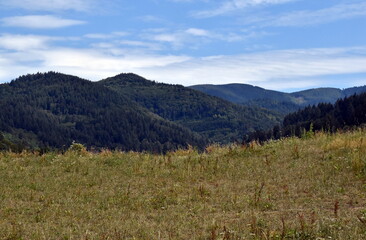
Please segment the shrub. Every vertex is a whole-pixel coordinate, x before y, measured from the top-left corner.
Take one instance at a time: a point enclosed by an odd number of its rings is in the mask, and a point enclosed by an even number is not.
[[[73,141],[68,150],[69,151],[73,152],[82,153],[87,151],[85,146],[84,145],[80,143],[75,143],[77,142]]]

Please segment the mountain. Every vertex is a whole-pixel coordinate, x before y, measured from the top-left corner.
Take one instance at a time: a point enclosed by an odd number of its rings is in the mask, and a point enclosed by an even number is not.
[[[89,148],[99,149],[103,148],[138,151],[162,152],[192,146],[202,149],[208,142],[227,143],[237,140],[242,140],[243,136],[251,131],[268,129],[280,121],[279,115],[270,111],[255,107],[246,107],[188,88],[178,85],[163,84],[147,80],[135,74],[122,74],[97,82],[93,82],[73,76],[52,72],[26,75],[0,86],[0,149],[11,149],[17,151],[24,148],[31,149],[43,149],[47,148],[66,149],[74,141],[84,144]]]
[[[200,85],[190,86],[190,88],[201,91],[205,93],[225,99],[234,103],[242,104],[248,106],[256,106],[276,111],[282,114],[287,114],[296,111],[300,108],[310,105],[317,104],[322,102],[327,103],[335,103],[338,99],[365,92],[366,92],[366,86],[350,88],[342,90],[335,88],[319,88],[291,93],[287,93],[276,91],[268,90],[258,87],[246,84],[227,84],[225,85]]]
[[[103,148],[138,151],[162,152],[192,146],[202,149],[208,142],[225,143],[241,140],[252,132],[259,133],[271,128],[280,122],[285,112],[320,101],[332,102],[341,97],[363,92],[366,87],[351,88],[343,90],[331,88],[314,89],[293,93],[283,93],[246,85],[233,84],[224,86],[220,92],[220,85],[201,88],[221,96],[230,96],[231,101],[245,101],[244,105],[236,104],[191,88],[154,82],[131,73],[118,75],[98,82],[93,82],[73,76],[52,72],[25,75],[5,84],[0,84],[0,149],[10,149],[17,151],[24,149],[43,149],[47,148],[66,149],[74,141],[84,144],[89,148],[99,149]],[[351,108],[347,102],[348,116],[357,111],[361,111],[359,106]],[[314,114],[328,109],[330,105],[323,104]],[[309,127],[309,122],[302,121],[301,127]],[[264,106],[275,109],[280,113],[264,109]],[[290,121],[292,114],[285,118],[285,125]],[[337,114],[341,114],[338,110],[333,113],[335,119],[339,119]],[[360,115],[355,121],[360,121]],[[337,126],[342,124],[340,119]]]
[[[186,127],[195,132],[207,138],[212,142],[227,143],[237,139],[241,140],[244,135],[257,129],[266,129],[271,128],[274,124],[279,123],[280,119],[279,115],[271,111],[255,107],[248,107],[235,104],[217,97],[214,97],[196,90],[178,85],[170,85],[147,80],[135,74],[121,74],[114,77],[103,80],[98,83],[103,86],[107,87],[115,92],[132,100],[147,109],[163,118]]]
[[[9,83],[0,85],[0,124],[1,138],[0,147],[5,148],[10,145],[9,141],[15,142],[26,148],[67,148],[73,140],[94,148],[104,148],[139,151],[163,152],[190,145],[199,147],[203,147],[207,141],[197,134],[182,126],[159,117],[128,98],[100,84],[68,75],[52,72],[22,76]]]

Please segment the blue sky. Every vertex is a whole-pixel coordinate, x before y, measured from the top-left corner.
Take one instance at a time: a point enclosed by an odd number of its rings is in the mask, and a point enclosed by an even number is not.
[[[23,74],[50,71],[56,71],[74,75],[94,81],[126,72],[132,72],[155,81],[185,85],[204,84],[246,83],[270,89],[289,91],[319,87],[337,87],[342,88],[366,85],[366,0],[133,0],[0,0],[0,82],[7,82]]]

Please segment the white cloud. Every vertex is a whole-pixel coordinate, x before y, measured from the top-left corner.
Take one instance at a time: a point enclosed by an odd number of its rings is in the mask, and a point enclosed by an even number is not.
[[[199,18],[206,18],[218,16],[227,14],[235,11],[244,9],[252,7],[261,6],[271,5],[282,4],[289,2],[295,1],[297,0],[226,0],[220,5],[216,8],[211,10],[207,10],[196,12],[192,15]]]
[[[95,8],[98,3],[98,0],[0,0],[0,6],[16,8],[20,8],[28,10],[47,11],[73,10],[78,11],[89,11]]]
[[[194,28],[190,28],[186,30],[186,33],[196,36],[201,36],[206,37],[210,36],[210,34],[207,30]]]
[[[140,69],[149,68],[163,68],[168,65],[189,60],[189,58],[184,56],[170,56],[148,55],[139,55],[123,54],[123,51],[117,56],[109,54],[105,52],[88,49],[83,50],[69,49],[53,49],[55,50],[39,51],[38,55],[43,57],[42,71],[54,70],[80,76],[92,80],[98,80],[118,74],[122,72],[139,72]]]
[[[152,36],[152,38],[153,40],[163,42],[167,42],[176,44],[181,42],[182,41],[182,37],[184,37],[185,36],[180,36],[180,34],[174,34],[176,33],[168,34],[170,33],[165,33],[163,34],[159,34]]]
[[[329,82],[332,76],[352,74],[357,74],[357,84],[351,81],[347,82],[348,86],[361,85],[366,83],[360,84],[361,74],[366,75],[366,47],[350,48],[336,48],[302,49],[267,51],[248,54],[211,56],[201,58],[175,55],[152,54],[147,51],[132,51],[121,48],[113,44],[98,48],[88,48],[80,49],[68,47],[64,48],[53,46],[54,41],[63,40],[44,36],[24,35],[0,35],[0,82],[8,81],[24,74],[41,71],[56,71],[75,75],[92,80],[98,80],[124,72],[134,72],[147,78],[163,82],[187,85],[209,83],[213,84],[240,83],[247,83],[267,88],[280,90],[292,88],[302,88],[315,87]],[[144,42],[121,40],[120,44],[135,45],[140,48]]]
[[[82,21],[69,19],[65,19],[50,15],[29,15],[27,16],[21,16],[9,17],[1,19],[1,21],[4,26],[17,27],[31,28],[46,29],[59,28],[77,25],[85,24],[86,22]]]
[[[0,35],[0,82],[9,81],[23,74],[41,71],[57,71],[72,74],[92,80],[98,80],[124,72],[137,72],[141,69],[148,68],[163,68],[168,65],[189,60],[190,58],[186,56],[158,55],[137,52],[116,48],[116,46],[112,45],[94,49],[90,48],[79,49],[75,48],[66,48],[56,47],[52,45],[53,41],[58,40],[65,40],[61,39],[43,36],[25,35],[8,35]]]
[[[329,76],[343,74],[366,73],[366,56],[365,52],[366,48],[353,49],[349,48],[339,49],[304,49],[292,50],[272,51],[250,54],[231,56],[220,56],[204,58],[198,58],[182,63],[174,64],[167,66],[163,69],[144,69],[142,72],[146,77],[165,82],[176,83],[191,85],[203,83],[222,84],[237,82],[238,83],[246,83],[279,90],[296,87],[316,87],[324,76]],[[308,79],[314,79],[318,79],[317,82]]]
[[[144,55],[131,55],[127,56],[122,54],[118,56],[111,56],[99,51],[92,50],[90,49],[80,50],[61,48],[45,52],[40,50],[39,54],[44,58],[46,66],[55,67],[83,68],[92,69],[98,69],[102,71],[108,70],[109,71],[115,71],[119,72],[120,69],[134,70],[149,67],[163,67],[173,63],[177,63],[189,60],[190,58],[182,56],[174,56]]]
[[[14,50],[19,51],[28,50],[26,51],[37,49],[45,49],[48,47],[48,43],[53,40],[56,40],[56,38],[49,37],[45,36],[29,35],[22,35],[2,34],[4,35],[0,35],[0,48],[2,48],[8,50]]]

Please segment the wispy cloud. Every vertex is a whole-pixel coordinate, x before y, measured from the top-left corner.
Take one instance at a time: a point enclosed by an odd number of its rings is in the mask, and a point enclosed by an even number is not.
[[[124,46],[128,46],[136,48],[145,48],[150,50],[157,51],[162,49],[162,46],[158,44],[154,43],[141,41],[127,40],[122,40],[117,42],[118,44]]]
[[[0,20],[1,21],[3,26],[14,27],[19,27],[39,29],[47,29],[60,28],[72,26],[77,25],[86,24],[86,22],[77,20],[60,18],[55,16],[49,15],[30,15],[26,16],[20,16],[10,17],[4,18]]]
[[[249,39],[255,38],[259,38],[265,35],[268,35],[268,33],[261,31],[255,32],[249,31],[231,32],[226,30],[220,31],[213,31],[205,29],[199,28],[185,28],[187,29],[174,30],[164,29],[160,29],[157,31],[147,31],[142,34],[141,37],[146,40],[163,43],[164,44],[174,48],[175,49],[180,49],[185,47],[192,48],[196,48],[204,44],[212,42],[236,42],[245,41]]]
[[[240,10],[252,7],[271,5],[282,4],[294,1],[296,0],[226,0],[220,5],[216,8],[209,10],[200,11],[196,12],[193,13],[193,16],[200,18],[206,18],[218,16],[223,15]]]
[[[201,44],[201,41],[209,39],[212,35],[209,31],[201,29],[193,28],[187,29],[175,30],[161,29],[154,29],[145,31],[141,36],[144,40],[151,41],[163,44],[168,47],[171,47],[175,49],[180,49],[184,47],[189,43],[190,47],[196,46]]]
[[[20,8],[28,10],[45,11],[61,11],[65,10],[84,11],[89,11],[95,8],[98,3],[98,0],[35,0],[0,0],[0,6],[7,7],[16,8]]]
[[[254,26],[258,28],[269,27],[273,26],[280,27],[298,27],[324,24],[338,21],[342,20],[349,19],[366,16],[366,2],[358,2],[356,3],[340,4],[321,9],[311,10],[294,11],[280,14],[273,14],[269,15],[261,14],[249,14],[246,16],[241,18],[240,22],[248,26]]]
[[[170,2],[182,3],[186,3],[199,2],[208,2],[212,0],[166,0]]]
[[[298,11],[276,17],[267,21],[267,25],[282,26],[297,26],[314,25],[327,23],[345,19],[353,18],[361,16],[366,16],[366,1],[361,3],[347,4],[342,4],[336,5],[331,7],[313,11]]]
[[[94,39],[110,39],[114,38],[123,37],[128,35],[131,33],[125,32],[113,32],[109,34],[92,33],[84,35],[85,38]]]
[[[146,16],[141,16],[137,18],[139,20],[144,22],[153,23],[167,23],[167,20],[163,19],[163,18],[152,15],[144,15]]]

